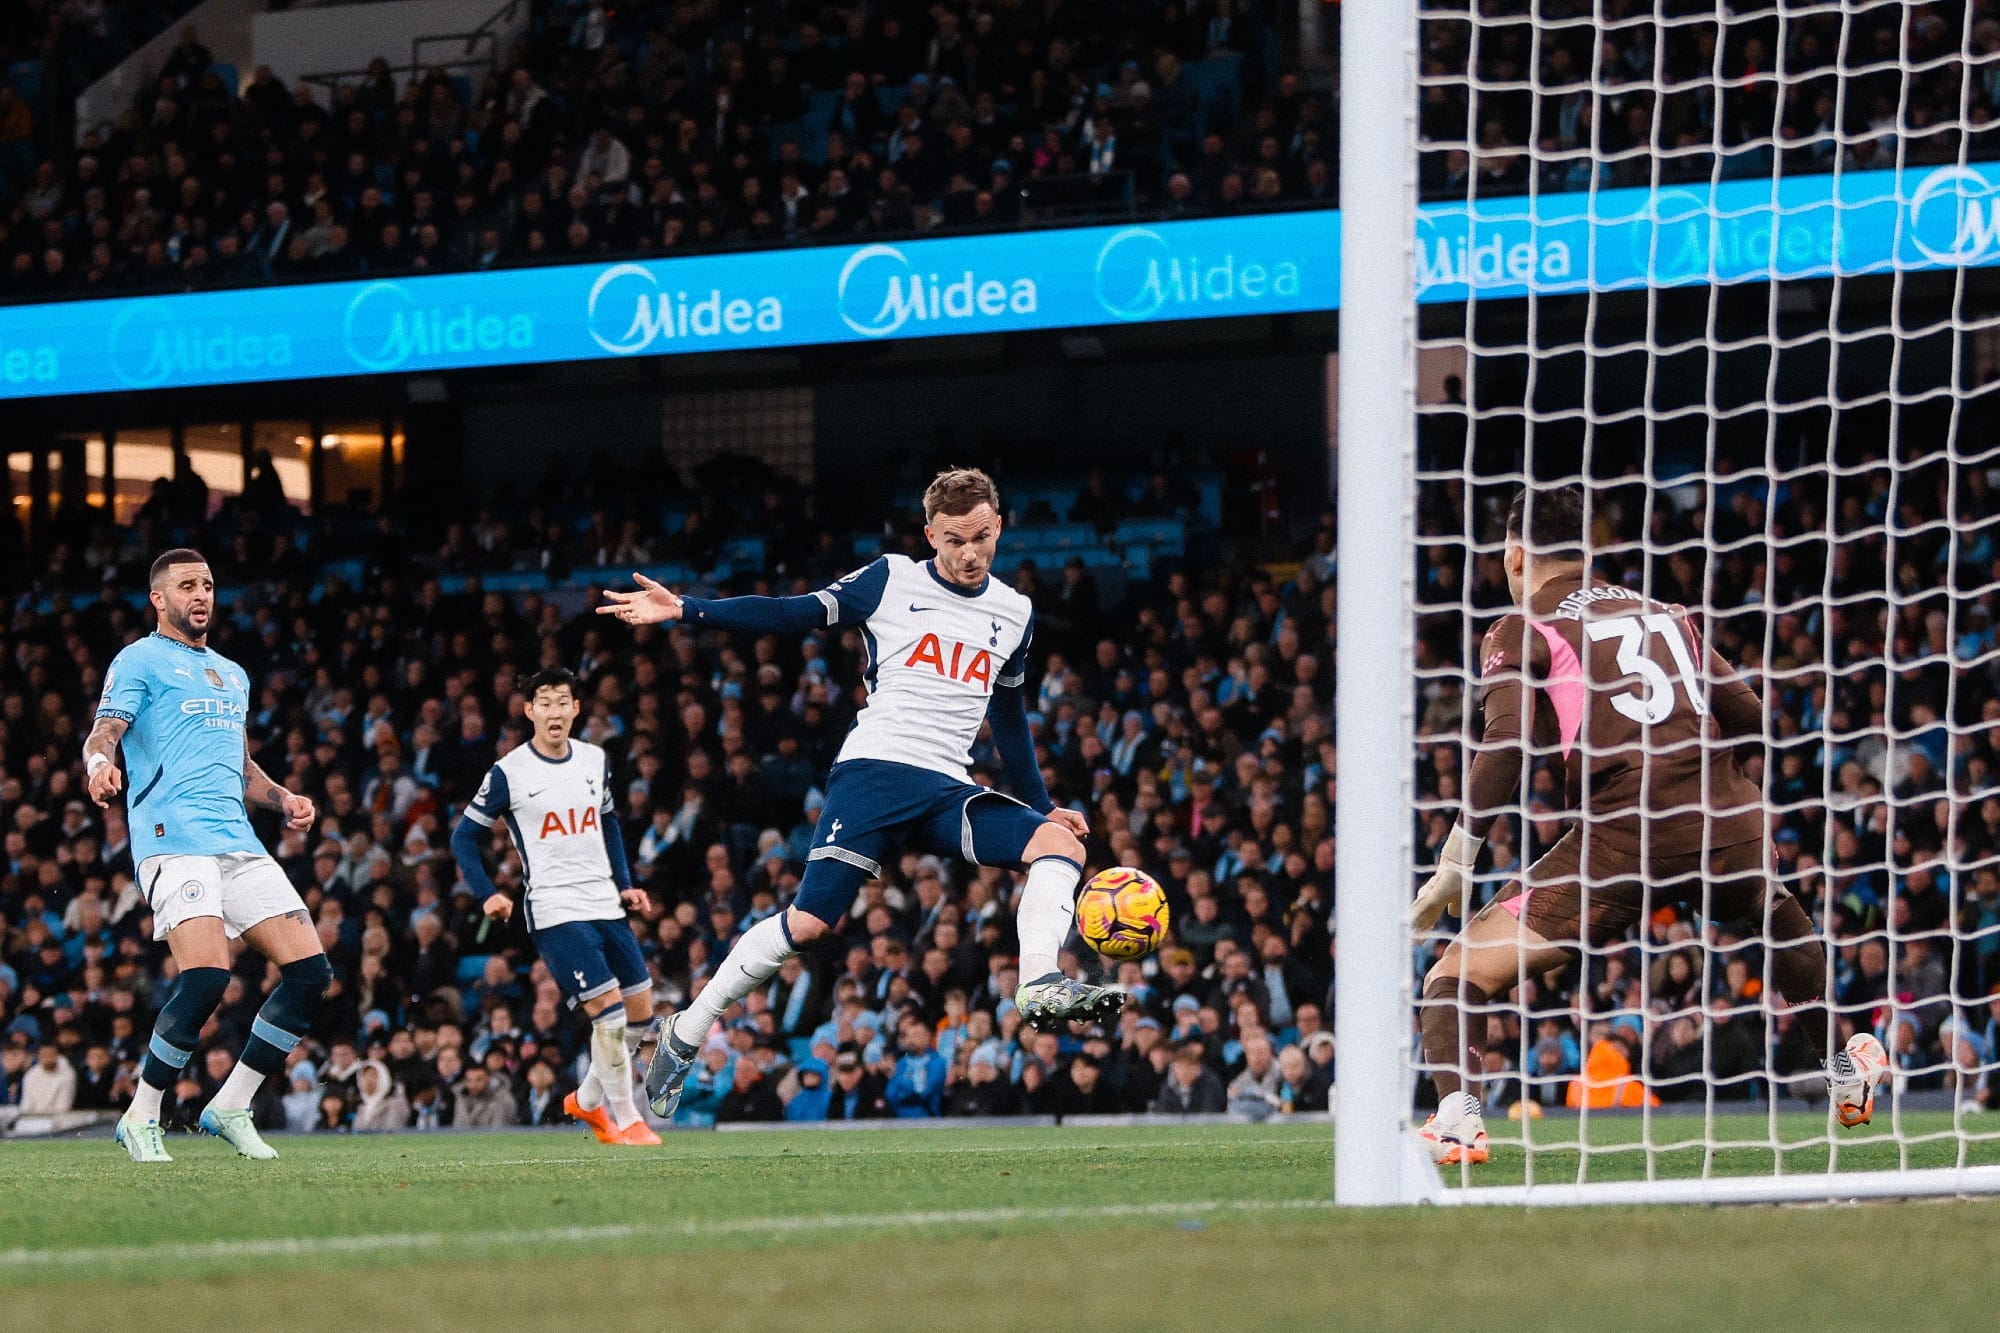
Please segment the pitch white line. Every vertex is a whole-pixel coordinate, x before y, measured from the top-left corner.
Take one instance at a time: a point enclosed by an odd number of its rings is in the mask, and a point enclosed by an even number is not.
[[[413,1250],[449,1250],[587,1243],[643,1238],[682,1239],[735,1235],[780,1235],[832,1231],[1077,1220],[1108,1220],[1331,1209],[1330,1198],[1300,1198],[1268,1201],[1215,1200],[1048,1207],[1013,1207],[915,1212],[752,1217],[651,1225],[628,1224],[466,1232],[421,1232],[213,1241],[159,1245],[42,1249],[22,1248],[0,1251],[0,1268],[34,1268],[132,1262],[184,1262],[223,1258],[271,1258]]]
[[[1030,1143],[1013,1147],[986,1143],[972,1147],[844,1147],[815,1147],[809,1151],[767,1151],[763,1153],[733,1153],[738,1157],[939,1157],[983,1157],[1025,1157],[1031,1153],[1074,1153],[1101,1146],[1093,1143]],[[593,1163],[617,1163],[622,1167],[661,1159],[635,1153],[599,1153],[593,1157],[503,1157],[497,1161],[481,1157],[421,1164],[437,1167],[576,1167]],[[1101,1147],[1127,1153],[1149,1149],[1183,1149],[1187,1147],[1213,1147],[1215,1139],[1161,1139],[1155,1143],[1109,1143]],[[1274,1147],[1288,1143],[1324,1148],[1318,1139],[1230,1139],[1230,1147]],[[745,1143],[769,1147],[781,1139],[743,1135]],[[714,1157],[689,1158],[679,1161],[719,1161]],[[669,1146],[678,1141],[678,1135],[664,1135]]]

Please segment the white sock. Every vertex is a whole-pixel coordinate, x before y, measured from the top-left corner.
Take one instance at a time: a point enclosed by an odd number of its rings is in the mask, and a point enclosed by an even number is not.
[[[161,1114],[164,1089],[156,1088],[142,1078],[137,1083],[137,1087],[127,1114],[130,1118],[143,1122],[159,1122]]]
[[[1045,856],[1031,863],[1017,909],[1016,922],[1020,945],[1019,979],[1025,984],[1059,970],[1058,957],[1070,931],[1074,915],[1076,890],[1082,873],[1081,868],[1066,858]]]
[[[622,1005],[614,1005],[607,1013],[598,1017],[592,1024],[590,1074],[597,1082],[615,1123],[622,1128],[638,1120],[639,1116],[634,1099],[630,1064],[625,1041],[628,1025]]]
[[[218,1110],[247,1109],[256,1093],[262,1087],[268,1076],[252,1069],[239,1060],[210,1103],[211,1107]]]
[[[725,1011],[774,976],[784,961],[797,953],[787,933],[783,911],[756,924],[738,941],[696,997],[669,1024],[667,1034],[681,1047],[699,1047]]]
[[[603,1105],[605,1100],[603,1085],[600,1079],[595,1057],[595,1027],[593,1022],[592,1058],[580,1083],[577,1092],[579,1106],[586,1110],[593,1110]]]
[[[629,1017],[626,1032],[626,1049],[629,1056],[635,1056],[649,1038],[657,1039],[658,1019],[650,1019],[639,1025],[630,1025]]]

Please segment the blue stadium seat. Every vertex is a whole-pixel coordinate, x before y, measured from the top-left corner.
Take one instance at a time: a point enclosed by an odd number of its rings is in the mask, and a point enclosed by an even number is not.
[[[41,110],[43,90],[43,62],[32,60],[15,61],[7,67],[6,81],[23,101],[38,112]]]
[[[907,96],[907,85],[880,85],[875,89],[878,104],[884,115],[893,122],[897,112]]]
[[[763,566],[766,561],[766,544],[762,537],[751,536],[732,539],[724,543],[721,549],[722,558],[734,565]]]
[[[239,76],[237,68],[233,63],[215,62],[210,67],[210,72],[217,73],[232,98],[238,97]]]
[[[1200,484],[1196,516],[1204,527],[1219,528],[1222,520],[1221,503],[1221,480],[1212,478],[1203,480]]]
[[[460,957],[457,964],[455,980],[459,988],[464,989],[478,982],[481,978],[490,955],[478,954],[468,954]]]
[[[1161,553],[1179,555],[1185,552],[1185,526],[1180,520],[1169,518],[1134,518],[1121,521],[1114,531],[1115,541],[1128,546],[1148,546]]]

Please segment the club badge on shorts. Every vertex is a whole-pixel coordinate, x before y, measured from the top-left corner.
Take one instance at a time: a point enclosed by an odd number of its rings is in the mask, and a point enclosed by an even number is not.
[[[192,903],[200,900],[205,888],[200,880],[189,880],[182,886],[181,894],[185,901]]]

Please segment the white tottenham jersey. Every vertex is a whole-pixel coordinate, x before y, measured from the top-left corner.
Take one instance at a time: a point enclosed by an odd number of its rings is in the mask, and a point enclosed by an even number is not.
[[[568,758],[556,762],[538,753],[531,742],[519,745],[493,764],[464,815],[484,827],[503,819],[522,860],[526,882],[525,902],[528,926],[535,930],[573,921],[623,919],[625,914],[614,881],[604,838],[603,815],[614,810],[606,753],[597,745],[571,739]]]
[[[976,593],[945,582],[927,563],[887,554],[814,595],[827,607],[827,625],[860,625],[868,647],[867,700],[839,753],[838,760],[873,759],[918,766],[968,782],[972,750],[996,685],[1016,687],[1022,683],[1034,619],[1029,598],[990,576]]]

